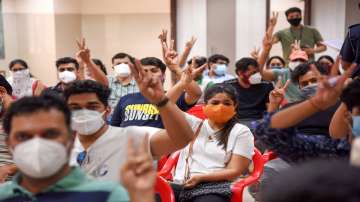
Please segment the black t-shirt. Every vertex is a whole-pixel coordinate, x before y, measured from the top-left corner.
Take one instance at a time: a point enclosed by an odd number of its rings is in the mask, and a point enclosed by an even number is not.
[[[332,118],[334,114],[338,108],[340,104],[341,103],[337,103],[337,104],[323,111],[318,112],[307,118],[301,122],[296,125],[295,127],[298,132],[298,133],[308,135],[321,135],[330,136],[329,131],[329,126]],[[296,104],[301,103],[299,102],[295,103],[292,103],[285,105],[282,109],[292,106]]]
[[[353,78],[360,75],[360,24],[356,24],[349,27],[349,30],[342,47],[340,53],[341,56],[344,61],[351,63],[356,63],[359,65],[358,66],[353,73],[352,78]]]
[[[157,108],[153,105],[140,93],[135,93],[133,94],[129,94],[122,97],[115,108],[111,121],[111,125],[117,127],[138,126],[146,126],[158,128],[164,128],[160,114]],[[185,93],[183,93],[178,100],[176,104],[182,111],[186,111],[196,104],[195,102],[193,105],[188,105],[185,100]]]
[[[239,84],[237,78],[223,83],[230,85],[236,89],[238,96],[238,104],[237,115],[239,119],[246,119],[255,120],[263,118],[263,114],[267,109],[267,105],[266,105],[269,101],[269,94],[274,88],[272,84],[268,82],[263,82],[259,84],[251,85],[250,88],[244,88]]]

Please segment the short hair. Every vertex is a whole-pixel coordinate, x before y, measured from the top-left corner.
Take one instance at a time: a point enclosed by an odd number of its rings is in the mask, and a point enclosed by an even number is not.
[[[296,7],[292,7],[288,9],[285,11],[285,14],[287,18],[290,13],[294,13],[297,12],[301,14],[302,12],[300,8]]]
[[[348,84],[342,92],[341,96],[341,100],[347,107],[349,111],[353,111],[351,110],[355,107],[360,107],[360,79],[358,78],[356,78]]]
[[[69,84],[69,86],[65,89],[64,94],[65,100],[68,101],[69,97],[73,95],[76,95],[86,93],[95,93],[98,98],[104,105],[106,108],[108,105],[108,101],[111,91],[109,88],[95,81],[91,80],[82,80],[78,81],[75,81]]]
[[[311,69],[310,65],[314,64],[319,72],[320,72],[320,74],[324,75],[326,74],[326,70],[322,67],[316,63],[303,63],[299,65],[291,72],[291,81],[294,83],[299,83],[299,79],[300,77],[305,75],[307,72],[311,71]]]
[[[358,180],[360,177],[360,168],[350,165],[348,160],[328,160],[319,160],[307,162],[306,163],[291,167],[291,169],[283,170],[272,178],[271,177],[269,185],[261,192],[261,197],[262,201],[267,202],[323,202],[338,201],[347,202],[360,201],[360,184]],[[335,173],[334,171],[340,171]]]
[[[267,65],[268,67],[273,59],[277,59],[280,60],[280,61],[283,65],[284,67],[286,64],[285,60],[281,57],[279,56],[273,56],[269,58],[266,63],[266,67]]]
[[[24,60],[20,59],[16,59],[12,60],[9,64],[9,70],[11,70],[14,65],[18,64],[22,65],[25,69],[28,69],[28,65]]]
[[[211,56],[208,58],[208,63],[215,63],[219,60],[223,60],[226,61],[227,64],[230,63],[229,57],[228,59],[226,56],[225,56],[221,54],[215,54]]]
[[[333,58],[331,56],[327,55],[323,55],[319,57],[317,61],[318,62],[319,62],[323,59],[327,59],[328,60],[332,63],[334,64],[335,62]]]
[[[75,59],[71,57],[62,57],[64,58],[59,58],[56,62],[56,66],[58,69],[60,65],[67,64],[71,63],[74,64],[76,69],[79,69],[79,64],[76,59]]]
[[[205,57],[198,57],[195,59],[195,63],[199,66],[197,67],[200,67],[206,63],[207,63],[207,58]],[[192,59],[188,60],[187,64],[190,65],[192,63]]]
[[[13,91],[12,87],[11,86],[4,76],[0,74],[0,86],[5,88],[5,89],[7,93],[7,94],[11,96]]]
[[[244,57],[237,61],[235,65],[236,67],[235,73],[238,74],[239,70],[240,72],[244,72],[248,70],[250,65],[255,66],[253,67],[258,68],[258,63],[255,59],[248,57]]]
[[[11,123],[13,118],[17,116],[33,114],[40,111],[49,111],[53,109],[57,110],[63,114],[66,126],[69,131],[71,130],[70,126],[71,120],[71,113],[65,102],[57,97],[56,96],[44,95],[45,96],[31,97],[24,97],[18,100],[12,104],[6,112],[3,122],[3,127],[6,134],[10,134],[11,128],[12,127]]]
[[[159,59],[155,57],[146,57],[142,59],[140,60],[142,61],[140,61],[142,65],[150,65],[158,67],[163,72],[161,73],[165,73],[166,69],[166,65]]]
[[[128,57],[131,62],[131,63],[135,64],[135,58],[130,55],[126,53],[121,53],[123,52],[119,53],[118,53],[113,56],[111,62],[112,60],[112,64],[114,64],[115,59],[122,59]]]
[[[92,59],[93,62],[100,67],[100,68],[105,75],[107,75],[107,71],[105,66],[101,60],[99,59]]]

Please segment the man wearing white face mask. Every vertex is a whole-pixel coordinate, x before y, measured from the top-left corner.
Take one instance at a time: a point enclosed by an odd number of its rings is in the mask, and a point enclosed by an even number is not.
[[[125,53],[117,53],[117,54],[113,56],[112,60],[113,70],[114,70],[114,74],[107,77],[109,82],[109,88],[111,89],[111,93],[109,99],[109,104],[112,110],[115,108],[120,98],[125,95],[134,93],[139,92],[139,90],[136,84],[136,83],[131,75],[129,64],[134,64],[134,58],[131,56]]]
[[[204,80],[206,81],[210,81],[214,83],[221,83],[223,82],[234,78],[235,77],[227,73],[228,66],[230,61],[229,60],[226,56],[220,54],[216,54],[214,55],[213,55],[208,58],[209,70],[204,75]]]
[[[79,168],[69,166],[68,162],[73,143],[73,134],[70,128],[71,114],[65,102],[55,97],[46,96],[48,97],[29,97],[23,98],[13,104],[9,109],[3,123],[4,130],[8,135],[6,141],[9,148],[13,156],[13,159],[19,171],[12,181],[2,185],[0,189],[0,201],[67,201],[71,202],[80,201],[115,201],[124,202],[129,200],[126,190],[116,183],[104,182],[97,182],[88,178]]]
[[[273,90],[273,86],[271,83],[263,81],[258,71],[258,64],[256,60],[252,58],[242,58],[236,62],[236,73],[239,78],[223,82],[232,86],[236,89],[238,96],[238,100],[237,115],[241,123],[251,128],[251,122],[257,120],[261,119],[263,115],[267,108],[268,98],[269,93]]]

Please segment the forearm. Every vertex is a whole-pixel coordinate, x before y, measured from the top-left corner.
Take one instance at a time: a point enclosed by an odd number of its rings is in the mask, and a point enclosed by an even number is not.
[[[181,82],[177,82],[175,85],[166,92],[166,96],[170,99],[171,102],[176,103],[179,98],[184,91],[185,89],[185,85]]]
[[[333,116],[329,127],[329,132],[331,137],[335,139],[345,138],[347,135],[348,131],[348,127],[347,123],[345,119],[346,116],[345,116],[348,111],[348,110],[345,104],[343,103],[342,103],[337,110]]]
[[[190,53],[191,49],[187,48],[185,48],[185,49],[181,56],[180,55],[179,64],[180,67],[184,67],[186,63],[188,57]]]
[[[201,182],[208,182],[227,181],[232,181],[234,180],[242,174],[245,169],[241,169],[243,170],[232,168],[234,169],[225,169],[218,171],[213,172],[208,174],[204,174],[200,176]]]
[[[288,128],[293,126],[297,124],[315,113],[319,111],[318,110],[309,100],[302,102],[286,109],[280,111],[273,115],[271,119],[271,128],[280,128],[278,129],[284,128]]]
[[[98,68],[97,67],[92,61],[91,59],[90,61],[85,64],[88,69],[90,72],[92,76],[95,80],[103,85],[108,86],[108,80],[106,76],[101,70],[102,69]]]
[[[186,103],[190,105],[196,103],[200,98],[202,94],[202,91],[198,84],[194,81],[191,82],[191,83],[185,86],[185,99]]]
[[[147,191],[138,191],[140,192],[129,191],[129,195],[130,199],[131,202],[155,202],[155,192],[154,190],[151,190]]]
[[[327,50],[327,47],[326,46],[322,44],[318,44],[314,49],[314,53],[319,53],[323,52]]]
[[[271,81],[275,80],[274,75],[271,70],[269,70],[265,68],[265,64],[269,54],[270,50],[269,48],[263,48],[263,50],[260,55],[259,60],[258,58],[259,71],[261,75],[264,80]]]
[[[268,113],[269,111],[269,113],[277,111],[279,109],[280,105],[275,103],[269,103],[267,110]]]

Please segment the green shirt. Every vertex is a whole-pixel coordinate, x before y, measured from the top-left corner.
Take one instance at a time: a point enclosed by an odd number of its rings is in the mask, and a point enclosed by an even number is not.
[[[281,30],[275,33],[275,35],[279,40],[281,42],[283,54],[283,57],[287,63],[289,60],[289,56],[291,52],[291,46],[295,41],[296,40],[300,40],[301,42],[301,48],[305,47],[314,48],[317,43],[323,41],[323,39],[321,35],[317,29],[305,25],[300,29],[289,28]],[[313,55],[309,57],[310,61],[314,61],[314,55]]]
[[[78,202],[82,201],[91,202],[103,201],[112,202],[126,202],[130,201],[126,190],[118,184],[106,181],[96,181],[89,178],[77,167],[74,167],[68,175],[49,188],[40,193],[35,195],[19,185],[19,181],[22,175],[17,174],[12,181],[4,183],[0,187],[0,200],[5,202],[8,201],[51,201],[74,202]]]
[[[286,92],[285,97],[289,103],[297,102],[298,101],[302,100],[302,98],[298,84],[291,81],[288,87]],[[272,71],[276,78],[275,83],[277,83],[280,77],[282,85],[286,85],[284,84],[288,81],[287,80],[291,79],[291,72],[289,68],[283,68],[279,69],[272,69]]]

